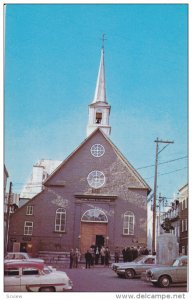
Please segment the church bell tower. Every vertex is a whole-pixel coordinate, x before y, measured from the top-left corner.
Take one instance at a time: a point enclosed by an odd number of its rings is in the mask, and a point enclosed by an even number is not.
[[[109,136],[111,131],[111,127],[109,125],[109,120],[110,110],[111,106],[107,104],[106,95],[105,76],[104,55],[104,46],[103,44],[101,51],[101,56],[99,69],[96,86],[94,97],[92,102],[89,106],[89,115],[87,129],[87,136],[89,136],[95,129],[99,127],[105,134]],[[103,37],[103,42],[104,40],[104,35]]]

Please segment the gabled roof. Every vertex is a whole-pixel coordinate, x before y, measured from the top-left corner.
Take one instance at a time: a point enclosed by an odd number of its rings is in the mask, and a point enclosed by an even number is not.
[[[70,159],[82,148],[85,143],[89,140],[99,131],[103,136],[110,144],[117,155],[125,165],[125,166],[129,168],[133,174],[137,179],[143,185],[143,189],[147,189],[149,194],[151,190],[151,189],[141,176],[135,169],[128,161],[123,155],[120,151],[109,138],[107,135],[105,135],[103,131],[99,128],[98,128],[90,134],[72,153],[58,166],[55,170],[46,180],[43,184],[46,186],[49,185],[49,182],[54,176]],[[133,187],[130,188],[138,188],[133,186]]]

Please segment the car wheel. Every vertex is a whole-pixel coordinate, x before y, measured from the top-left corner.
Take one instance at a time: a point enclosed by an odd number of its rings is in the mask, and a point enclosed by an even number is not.
[[[135,275],[135,273],[133,269],[129,269],[125,270],[125,278],[128,279],[133,279]]]
[[[42,292],[55,292],[55,288],[53,287],[42,287],[42,289],[41,287],[39,291]]]
[[[169,276],[165,275],[160,277],[158,282],[160,286],[161,287],[166,288],[164,287],[169,287],[171,282],[171,280]]]

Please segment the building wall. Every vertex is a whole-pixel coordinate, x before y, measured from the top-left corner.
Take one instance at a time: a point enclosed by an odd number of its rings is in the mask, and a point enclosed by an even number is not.
[[[81,218],[85,211],[95,207],[105,212],[108,218],[108,231],[107,242],[112,250],[116,245],[122,247],[137,244],[146,244],[147,240],[147,189],[134,173],[120,157],[115,146],[114,148],[99,130],[75,151],[63,164],[46,182],[44,191],[36,196],[21,208],[11,217],[10,237],[11,241],[22,242],[26,240],[26,236],[24,236],[24,221],[29,220],[34,222],[33,234],[29,238],[28,244],[30,245],[29,249],[35,257],[39,250],[56,250],[56,248],[67,251],[71,248],[78,247],[80,243],[81,225]],[[104,186],[96,190],[91,188],[87,181],[88,174],[94,170],[101,170],[105,175],[106,180]],[[123,235],[123,216],[126,211],[132,211],[135,215],[135,230],[134,235],[127,236]],[[54,232],[55,216],[56,209],[60,207],[66,208],[66,232],[62,233]],[[105,147],[105,154],[101,157],[97,158],[92,156],[90,150],[91,146],[96,143],[101,144]],[[34,205],[34,214],[31,216],[26,216],[26,209],[28,205]],[[10,249],[13,247],[12,242],[9,243]]]
[[[180,253],[187,254],[188,254],[188,184],[184,186],[179,190],[179,194],[180,212],[180,248],[179,246]]]

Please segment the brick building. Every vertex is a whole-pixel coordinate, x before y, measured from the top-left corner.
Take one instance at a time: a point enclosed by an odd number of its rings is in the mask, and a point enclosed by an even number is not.
[[[127,246],[131,246],[135,244],[143,245],[147,245],[147,196],[151,189],[134,168],[121,153],[117,147],[113,144],[109,137],[111,129],[109,124],[110,106],[106,101],[104,58],[104,50],[102,47],[100,64],[95,93],[93,101],[89,106],[89,114],[87,130],[87,137],[82,143],[67,159],[63,161],[49,177],[44,182],[44,190],[35,196],[20,208],[11,216],[9,236],[9,250],[16,249],[22,250],[24,247],[35,256],[40,250],[53,251],[57,250],[64,251],[68,251],[72,248],[78,247],[83,254],[92,245],[109,246],[112,252],[117,245],[121,248]]]

